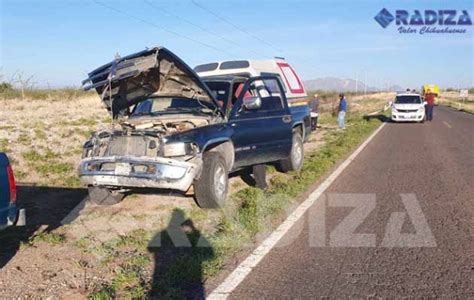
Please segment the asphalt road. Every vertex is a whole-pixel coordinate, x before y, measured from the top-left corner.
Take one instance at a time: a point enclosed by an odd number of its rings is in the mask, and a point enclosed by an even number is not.
[[[363,297],[413,297],[474,298],[474,116],[440,107],[435,107],[434,122],[421,124],[387,124],[372,141],[333,183],[325,193],[325,201],[317,201],[319,207],[310,210],[270,252],[232,293],[230,298],[303,298],[326,297],[332,298]],[[341,202],[362,201],[375,197],[375,207],[357,228],[354,233],[373,234],[359,247],[354,247],[354,242],[350,236],[342,236],[340,243],[348,242],[350,246],[338,246],[337,238],[340,234],[334,231],[354,209],[350,207],[341,207],[331,199],[345,193],[355,193]],[[325,247],[315,242],[322,231],[314,229],[321,217],[321,210],[325,211]],[[389,239],[392,232],[404,234],[420,234],[405,244],[399,239]],[[405,212],[406,219],[398,227],[391,220]],[[401,194],[410,194],[407,207],[403,204]],[[351,223],[362,220],[357,216]],[[384,239],[395,244],[384,244]],[[418,202],[421,212],[416,209]]]

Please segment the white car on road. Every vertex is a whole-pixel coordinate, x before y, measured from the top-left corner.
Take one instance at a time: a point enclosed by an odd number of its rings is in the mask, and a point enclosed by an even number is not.
[[[405,122],[409,121],[414,122],[424,122],[425,118],[425,104],[422,98],[419,94],[406,93],[396,95],[395,101],[391,103],[391,120],[395,122]]]

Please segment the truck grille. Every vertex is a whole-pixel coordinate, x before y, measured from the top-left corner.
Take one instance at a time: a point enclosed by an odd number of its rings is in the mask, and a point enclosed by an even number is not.
[[[153,140],[145,136],[137,135],[133,136],[116,136],[112,137],[109,143],[107,151],[109,156],[156,156],[157,150],[156,143],[159,141],[154,141],[155,145],[154,147],[150,147],[150,142]]]

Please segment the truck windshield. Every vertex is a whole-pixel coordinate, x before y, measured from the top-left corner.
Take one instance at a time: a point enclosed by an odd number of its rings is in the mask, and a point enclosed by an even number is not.
[[[398,104],[421,104],[422,102],[420,96],[397,96],[396,99],[395,103]]]
[[[228,100],[229,96],[230,84],[229,82],[207,81],[209,82],[205,82],[213,94],[216,99],[218,104],[221,108],[225,108],[227,105]]]
[[[199,101],[195,99],[184,98],[164,97],[157,98],[151,98],[141,102],[137,104],[132,113],[130,117],[146,115],[165,114],[180,113],[184,112],[199,113],[204,113],[206,114],[214,112],[212,106],[205,102]]]

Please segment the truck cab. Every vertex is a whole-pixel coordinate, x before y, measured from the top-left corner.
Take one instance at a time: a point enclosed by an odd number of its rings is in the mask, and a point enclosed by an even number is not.
[[[233,107],[236,103],[242,91],[245,84],[250,78],[243,75],[217,75],[202,77],[202,79],[211,91],[221,107],[226,117],[229,117]],[[299,130],[304,141],[306,141],[311,133],[310,114],[308,105],[304,104],[296,105],[292,105],[286,100],[287,104],[293,130]],[[280,76],[267,75],[266,78],[274,78],[274,80],[278,80],[284,90],[286,91]],[[244,100],[252,96],[257,92],[249,90],[242,95]],[[262,80],[255,81],[256,91],[259,89],[264,89]],[[285,96],[288,94],[285,91]],[[259,117],[264,117],[264,115]]]

